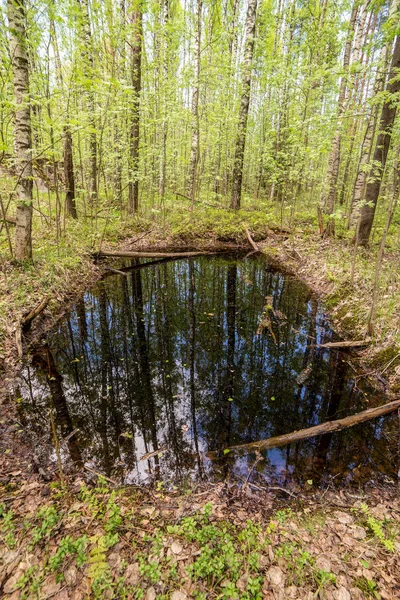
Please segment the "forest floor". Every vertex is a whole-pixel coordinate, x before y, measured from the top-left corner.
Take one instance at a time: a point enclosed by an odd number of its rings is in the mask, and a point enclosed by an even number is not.
[[[184,493],[159,489],[118,488],[102,479],[88,484],[80,478],[62,485],[60,481],[48,484],[23,480],[16,470],[13,480],[5,487],[0,509],[0,596],[9,600],[41,598],[61,600],[95,598],[162,600],[209,599],[278,600],[323,598],[327,600],[400,599],[400,503],[398,491],[371,490],[367,497],[361,493],[339,492],[299,493],[289,501],[270,492],[253,493],[246,487],[241,490],[221,484],[200,486]]]
[[[361,493],[306,490],[294,497],[284,492],[254,492],[210,485],[185,492],[180,491],[124,489],[86,474],[62,487],[59,480],[48,483],[33,468],[16,411],[6,393],[20,365],[15,340],[22,316],[47,296],[51,300],[24,340],[24,348],[53,325],[69,308],[77,297],[105,273],[105,262],[93,263],[93,256],[99,249],[146,250],[251,250],[245,231],[246,226],[271,262],[303,279],[325,302],[337,332],[347,339],[365,339],[377,248],[357,252],[354,285],[349,285],[353,248],[347,239],[322,240],[313,221],[299,221],[290,233],[281,229],[271,215],[259,212],[226,212],[207,210],[191,220],[176,212],[160,224],[142,218],[122,226],[116,222],[100,233],[77,222],[57,246],[45,229],[35,230],[35,264],[18,268],[9,261],[3,260],[0,300],[0,341],[4,376],[0,400],[0,598],[133,598],[182,600],[186,598],[310,599],[318,597],[336,600],[367,598],[400,599],[400,510],[398,489],[374,489]],[[361,364],[383,383],[392,398],[400,388],[400,312],[400,278],[398,272],[400,257],[389,248],[383,265],[374,339],[357,355]]]

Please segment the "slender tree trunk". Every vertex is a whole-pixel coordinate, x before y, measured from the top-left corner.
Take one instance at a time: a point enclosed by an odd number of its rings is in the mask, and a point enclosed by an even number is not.
[[[337,187],[340,163],[342,120],[345,109],[348,80],[348,70],[349,70],[352,41],[355,29],[359,5],[357,0],[354,1],[347,36],[343,61],[343,74],[341,80],[336,118],[338,123],[335,133],[330,152],[328,163],[328,169],[326,177],[326,185],[323,192],[321,200],[321,204],[327,214],[332,215],[336,203],[337,195]],[[328,223],[326,233],[333,236],[334,230],[334,223],[331,218]]]
[[[75,180],[73,162],[73,142],[72,135],[69,123],[69,98],[67,98],[67,106],[66,123],[64,127],[63,150],[65,190],[65,215],[77,218],[77,212],[75,198]],[[56,33],[55,24],[52,16],[50,19],[50,34],[54,52],[55,59],[57,80],[64,93],[65,91],[59,50]]]
[[[94,53],[91,29],[88,0],[78,0],[82,11],[83,25],[83,49],[88,71],[88,77],[92,79],[89,85],[89,90],[87,94],[87,99],[89,115],[89,119],[91,130],[89,140],[90,168],[90,203],[95,204],[98,198],[98,184],[97,161],[98,148],[97,137],[95,111],[95,96],[93,88],[94,66]]]
[[[129,177],[128,200],[128,212],[132,214],[138,212],[139,202],[139,176],[138,172],[139,164],[139,146],[140,124],[140,104],[141,82],[142,41],[142,16],[141,7],[138,0],[133,0],[131,19],[132,28],[131,61],[131,77],[133,89],[132,107],[131,114],[130,145],[130,160]]]
[[[368,245],[370,235],[373,223],[382,180],[390,145],[392,130],[397,110],[396,104],[393,101],[393,95],[400,91],[400,80],[398,77],[398,70],[400,67],[400,36],[396,36],[389,78],[386,88],[387,94],[384,101],[381,114],[380,125],[375,147],[373,158],[373,163],[374,167],[370,176],[370,180],[367,184],[365,196],[365,203],[361,209],[358,237],[358,244],[364,246]]]
[[[374,328],[377,306],[380,273],[383,260],[387,237],[397,205],[399,192],[399,160],[400,148],[399,146],[393,166],[393,178],[389,204],[387,214],[386,221],[379,249],[375,271],[374,284],[371,306],[368,322],[368,331],[370,335],[374,335]]]
[[[73,161],[73,148],[71,131],[69,126],[64,126],[64,142],[63,146],[64,162],[64,168],[65,188],[66,192],[65,199],[65,214],[76,219],[77,217],[77,213],[75,199],[75,183]]]
[[[114,119],[114,194],[116,201],[118,201],[122,208],[122,197],[123,193],[122,188],[122,161],[123,155],[122,150],[121,121],[118,112],[115,112]],[[126,68],[126,54],[125,50],[126,46],[126,38],[125,34],[126,28],[126,17],[125,0],[120,0],[120,24],[123,31],[119,56],[117,59],[117,74],[119,78],[125,80]]]
[[[191,211],[193,209],[195,194],[197,170],[199,158],[200,135],[199,128],[199,89],[200,81],[201,59],[201,25],[203,0],[197,0],[197,22],[195,38],[196,81],[193,89],[192,102],[192,137],[190,159],[189,184],[188,191],[188,195],[191,199]]]
[[[163,92],[162,95],[162,100],[164,104],[163,111],[163,115],[161,131],[161,150],[160,161],[159,184],[159,194],[162,203],[164,199],[166,184],[167,141],[168,127],[167,117],[168,113],[168,92],[166,88],[168,83],[168,36],[169,6],[169,0],[162,0],[162,25],[163,29],[162,36],[161,61],[161,76]]]
[[[16,105],[14,124],[14,140],[16,159],[15,170],[17,178],[16,189],[17,198],[16,219],[15,254],[15,258],[20,261],[32,258],[32,189],[33,185],[32,156],[32,136],[29,91],[29,67],[26,44],[25,13],[25,0],[8,0],[9,40],[14,87],[14,94]]]
[[[357,175],[354,185],[348,220],[348,228],[353,225],[356,219],[356,214],[359,210],[364,197],[365,187],[367,175],[365,167],[368,165],[371,155],[373,142],[375,135],[379,111],[379,105],[374,103],[368,122],[361,150],[361,155],[359,159]],[[373,97],[383,90],[385,79],[384,73],[386,72],[388,59],[388,49],[386,45],[381,52],[381,56],[380,67],[377,73],[374,86]]]
[[[233,174],[231,200],[231,208],[236,210],[240,208],[242,187],[244,157],[247,129],[247,124],[250,100],[251,81],[253,52],[254,48],[257,8],[257,0],[249,0],[246,21],[245,46],[245,51],[242,69],[242,93],[239,114],[238,130],[237,132]]]

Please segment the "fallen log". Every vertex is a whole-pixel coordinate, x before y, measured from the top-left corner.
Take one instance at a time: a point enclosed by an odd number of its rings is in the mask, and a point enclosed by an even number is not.
[[[95,254],[98,257],[110,257],[133,258],[168,258],[191,257],[203,255],[207,255],[214,254],[213,252],[199,251],[185,252],[151,252],[129,251],[117,251],[119,250],[111,251],[103,250]]]
[[[255,252],[259,252],[261,251],[253,239],[247,227],[245,227],[245,230],[247,238],[250,244],[253,248]]]
[[[179,255],[178,257],[162,258],[150,261],[143,263],[143,262],[138,264],[127,267],[122,267],[119,271],[122,274],[127,276],[134,271],[141,270],[145,268],[152,267],[157,265],[179,260]],[[116,269],[107,269],[107,272],[102,277],[106,277],[113,274],[112,270],[113,271],[117,271]]]
[[[24,316],[21,320],[20,324],[23,331],[27,331],[30,327],[33,320],[35,318],[46,308],[49,302],[49,298],[44,298],[41,302]]]
[[[268,228],[275,233],[289,235],[291,234],[291,229],[288,228],[283,226],[269,225],[268,224]]]
[[[290,433],[253,442],[229,447],[224,450],[224,453],[233,452],[251,452],[264,450],[282,446],[320,435],[341,430],[372,419],[378,417],[388,414],[396,410],[400,409],[400,399],[378,407],[368,409],[359,413],[340,419],[332,421],[328,421],[322,424],[296,431]],[[206,454],[210,458],[216,457],[219,453],[218,451],[211,451]]]
[[[346,341],[330,342],[319,344],[317,344],[318,347],[323,348],[343,348],[362,347],[368,345],[370,342],[370,340],[360,340],[356,341]]]
[[[127,277],[128,275],[128,273],[121,270],[116,269],[108,266],[106,266],[105,269],[112,274],[118,274]]]

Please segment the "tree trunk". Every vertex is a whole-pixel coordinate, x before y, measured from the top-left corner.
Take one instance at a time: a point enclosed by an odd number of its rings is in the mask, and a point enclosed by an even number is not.
[[[255,33],[257,9],[257,0],[249,0],[246,22],[245,45],[245,53],[242,67],[243,71],[242,76],[242,93],[239,114],[239,118],[234,163],[231,198],[231,208],[236,210],[240,208],[242,187],[243,169],[244,156],[247,128],[247,124],[250,100],[251,79],[252,69],[252,62],[255,38]]]
[[[33,185],[32,158],[32,136],[29,91],[29,67],[26,44],[25,13],[25,5],[24,0],[8,0],[9,40],[14,86],[14,92],[16,107],[14,125],[14,139],[16,159],[15,170],[17,179],[16,188],[17,201],[16,216],[15,258],[20,261],[32,258],[32,189]]]
[[[162,34],[161,63],[161,77],[163,92],[162,100],[164,104],[163,109],[163,114],[161,136],[160,172],[159,173],[159,192],[160,200],[164,201],[166,182],[166,168],[167,146],[167,141],[168,125],[167,121],[168,109],[168,92],[166,91],[168,80],[168,33],[169,9],[169,0],[162,0],[162,25],[163,29]]]
[[[336,203],[337,195],[337,187],[340,163],[342,119],[345,109],[347,85],[348,85],[348,74],[353,36],[355,28],[359,5],[357,0],[354,3],[349,24],[343,61],[343,74],[341,80],[336,118],[338,122],[331,148],[328,163],[328,169],[326,177],[326,186],[322,193],[321,204],[323,208],[328,215],[332,215]],[[327,227],[326,231],[328,235],[333,234],[334,230],[333,220],[330,220]]]
[[[64,162],[64,166],[65,188],[66,192],[65,199],[65,214],[76,219],[77,217],[77,213],[75,199],[75,183],[73,163],[73,151],[71,130],[70,130],[69,126],[65,126],[64,131],[64,142],[63,146]]]
[[[122,181],[122,162],[123,156],[121,134],[121,123],[118,112],[115,112],[114,117],[114,194],[115,200],[119,202],[121,207],[123,203],[122,198],[123,194]],[[119,56],[117,59],[117,78],[120,80],[125,80],[126,52],[125,53],[126,41],[125,33],[126,29],[126,19],[125,0],[120,0],[120,25],[123,32]]]
[[[374,325],[376,316],[380,274],[384,255],[387,237],[398,202],[399,188],[399,163],[400,147],[398,147],[396,156],[393,167],[393,178],[391,191],[385,226],[382,237],[378,254],[375,271],[374,284],[370,312],[368,320],[368,332],[370,335],[374,335]]]
[[[67,99],[67,109],[66,120],[67,122],[64,126],[63,151],[65,188],[65,214],[77,219],[77,213],[75,199],[75,181],[73,163],[73,141],[69,123],[69,99]],[[61,62],[54,20],[51,16],[50,21],[50,36],[52,41],[55,59],[57,80],[64,93],[65,92],[62,71]]]
[[[368,245],[370,235],[373,223],[382,180],[391,140],[392,129],[396,115],[397,109],[396,105],[393,101],[393,95],[400,91],[400,79],[397,77],[400,66],[400,36],[396,36],[389,78],[386,88],[387,93],[383,105],[381,115],[379,132],[377,138],[373,158],[373,163],[374,167],[370,176],[371,180],[367,184],[365,196],[365,203],[361,209],[358,237],[358,244],[364,246]]]
[[[192,136],[190,160],[190,169],[188,195],[192,200],[191,210],[193,210],[196,184],[196,179],[199,156],[199,145],[200,141],[199,122],[199,112],[198,108],[199,102],[199,97],[200,71],[201,67],[200,63],[201,59],[201,28],[202,10],[203,4],[202,0],[197,0],[197,22],[195,42],[196,77],[192,98]]]
[[[132,6],[131,22],[132,26],[131,63],[131,77],[133,89],[132,109],[131,114],[130,145],[130,158],[128,200],[128,212],[132,214],[138,212],[139,202],[139,179],[138,175],[139,159],[140,112],[141,74],[142,42],[142,15],[141,8],[137,0],[134,0]]]
[[[369,163],[372,151],[372,146],[375,135],[379,111],[379,105],[375,104],[372,107],[370,116],[368,120],[360,155],[356,179],[354,185],[347,225],[348,229],[353,225],[356,219],[356,214],[359,210],[362,202],[364,198],[365,186],[367,175],[365,168]],[[386,72],[388,59],[388,49],[385,45],[381,50],[380,65],[375,80],[373,94],[373,98],[383,90],[385,77],[384,74]]]
[[[93,89],[94,65],[94,53],[89,13],[88,0],[78,0],[82,11],[83,19],[83,49],[88,71],[87,75],[91,80],[87,96],[88,102],[89,119],[91,130],[89,140],[90,168],[90,201],[93,205],[97,201],[98,195],[97,168],[97,138],[95,112],[95,97]]]

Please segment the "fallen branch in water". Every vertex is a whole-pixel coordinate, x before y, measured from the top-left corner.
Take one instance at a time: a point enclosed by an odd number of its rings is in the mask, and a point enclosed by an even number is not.
[[[44,298],[41,302],[24,316],[21,320],[21,326],[22,330],[27,331],[30,327],[33,320],[37,316],[46,308],[49,302],[49,298]]]
[[[345,348],[360,347],[368,345],[371,341],[367,339],[368,340],[348,341],[329,342],[327,343],[317,344],[318,347],[325,348]]]
[[[99,478],[103,478],[104,479],[110,483],[117,487],[119,486],[118,482],[99,472],[86,465],[84,465],[84,469],[93,474]]]
[[[224,452],[241,451],[247,452],[264,450],[282,446],[295,442],[328,433],[341,430],[372,419],[378,417],[388,414],[400,408],[400,400],[396,400],[379,407],[368,409],[359,413],[340,419],[328,422],[308,428],[254,442],[230,447],[225,449]],[[218,451],[213,451],[206,454],[210,458],[216,457],[219,453]]]
[[[247,238],[249,242],[253,248],[255,252],[259,252],[261,251],[253,239],[247,227],[245,227],[245,230]]]
[[[213,252],[202,251],[182,252],[150,252],[128,251],[109,251],[103,250],[97,253],[96,252],[96,257],[111,257],[134,258],[168,258],[191,257],[203,255],[210,255],[215,253]]]
[[[113,274],[118,274],[127,277],[128,275],[128,273],[108,266],[105,266],[106,271],[107,271]]]

